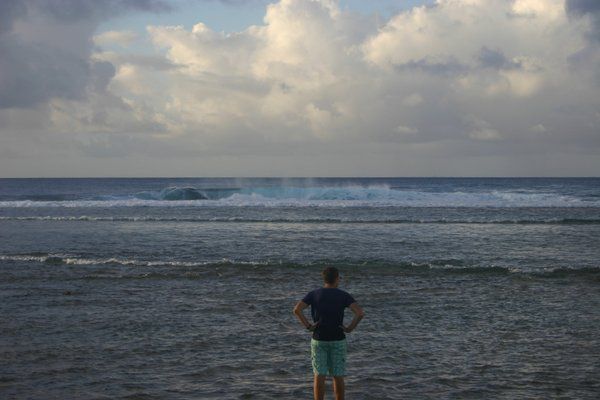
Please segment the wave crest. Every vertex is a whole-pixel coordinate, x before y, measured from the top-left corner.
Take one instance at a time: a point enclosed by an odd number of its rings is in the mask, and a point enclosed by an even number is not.
[[[165,200],[170,201],[193,200],[205,200],[209,198],[204,192],[192,187],[167,187],[158,192],[139,192],[134,197],[144,200]]]
[[[218,188],[199,189],[191,187],[168,187],[158,191],[139,192],[133,195],[128,195],[62,200],[22,200],[0,201],[0,207],[8,208],[23,207],[69,207],[73,208],[96,207],[167,207],[175,206],[186,207],[197,206],[230,207],[258,206],[265,207],[472,207],[498,207],[502,208],[519,207],[600,207],[600,199],[587,199],[574,196],[550,192],[514,190],[470,191],[432,191],[408,190],[382,185],[377,186],[338,186],[298,187],[285,186],[224,189]]]

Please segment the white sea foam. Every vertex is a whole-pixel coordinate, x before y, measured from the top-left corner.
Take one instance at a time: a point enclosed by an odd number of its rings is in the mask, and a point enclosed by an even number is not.
[[[524,191],[505,191],[495,190],[487,192],[436,192],[396,189],[385,185],[368,187],[356,186],[332,187],[294,187],[246,188],[214,194],[206,199],[180,200],[176,195],[175,200],[166,200],[163,191],[154,194],[150,192],[131,196],[107,196],[101,199],[90,199],[55,201],[38,201],[28,200],[0,201],[0,208],[56,207],[77,208],[146,207],[319,207],[600,207],[600,200],[587,200],[574,196],[548,192]],[[176,193],[190,197],[191,187]],[[168,187],[170,193],[176,190]]]
[[[225,258],[206,261],[197,261],[193,262],[189,261],[163,260],[151,260],[127,259],[115,257],[105,258],[90,258],[61,254],[50,254],[48,255],[0,255],[0,261],[11,261],[34,262],[49,264],[59,265],[63,264],[68,265],[79,265],[83,266],[90,265],[110,265],[133,266],[145,267],[158,266],[187,267],[192,267],[223,264],[246,264],[250,265],[267,264],[263,262],[253,262],[235,261]]]
[[[129,259],[116,257],[102,258],[88,258],[75,255],[57,254],[23,254],[9,255],[0,255],[0,261],[35,263],[41,263],[51,265],[98,266],[98,265],[129,267],[182,267],[186,268],[193,267],[220,266],[278,266],[286,264],[299,266],[322,265],[320,261],[313,261],[301,264],[271,261],[239,261],[226,258],[202,261],[156,260]],[[380,262],[359,261],[361,262],[345,262],[345,265],[359,265],[364,268],[374,264],[379,268],[386,266],[400,270],[427,271],[435,271],[455,273],[486,274],[492,273],[497,274],[534,274],[538,275],[559,274],[596,274],[600,271],[600,267],[593,267],[583,268],[571,266],[562,266],[538,268],[534,268],[505,265],[489,265],[453,263],[434,261],[422,263],[412,261]]]

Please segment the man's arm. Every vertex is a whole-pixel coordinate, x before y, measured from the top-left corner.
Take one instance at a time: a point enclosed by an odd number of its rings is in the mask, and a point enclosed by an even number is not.
[[[318,324],[311,324],[306,318],[303,312],[304,309],[308,307],[308,304],[304,303],[303,301],[299,301],[294,308],[293,312],[305,328],[311,331],[312,331],[316,328]]]
[[[357,302],[354,302],[349,306],[353,313],[354,313],[354,317],[351,323],[346,327],[342,326],[342,328],[344,332],[349,333],[353,331],[361,320],[362,320],[365,314],[363,309],[359,306]]]

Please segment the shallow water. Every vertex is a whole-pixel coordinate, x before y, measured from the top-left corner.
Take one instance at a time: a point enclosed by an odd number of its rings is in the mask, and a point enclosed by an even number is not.
[[[447,398],[529,399],[533,398],[596,399],[599,392],[600,257],[600,180],[492,180],[326,180],[294,181],[260,180],[261,194],[255,181],[235,180],[237,191],[212,200],[146,200],[135,197],[142,192],[160,193],[166,187],[194,187],[196,191],[233,186],[230,180],[0,180],[0,270],[0,397],[10,399],[120,398],[137,399],[172,399],[310,398],[309,336],[290,313],[296,301],[319,284],[319,273],[324,265],[337,265],[343,273],[342,287],[352,293],[365,309],[368,316],[349,337],[347,392],[350,399]],[[302,182],[321,189],[307,191]],[[454,204],[468,199],[470,206]],[[451,204],[438,204],[443,197]]]
[[[318,285],[318,267],[214,265],[199,267],[146,267],[114,265],[22,265],[11,263],[3,267],[2,310],[2,393],[5,398],[310,398],[309,336],[292,317],[292,306],[305,292]],[[354,294],[368,314],[356,331],[349,335],[348,398],[596,398],[599,389],[598,368],[600,312],[599,275],[598,271],[535,276],[494,271],[440,271],[416,267],[399,272],[394,267],[344,267],[343,287]],[[27,273],[6,283],[6,269],[27,268]]]

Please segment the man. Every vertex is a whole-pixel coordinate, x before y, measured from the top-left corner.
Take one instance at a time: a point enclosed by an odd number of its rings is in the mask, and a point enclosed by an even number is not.
[[[324,400],[325,376],[332,376],[334,380],[334,391],[336,400],[343,400],[345,396],[344,375],[345,377],[346,347],[345,334],[353,331],[364,316],[364,312],[350,294],[338,288],[340,278],[338,269],[334,267],[327,267],[322,272],[324,286],[307,294],[294,308],[294,313],[307,330],[312,331],[311,348],[311,356],[314,375],[314,382],[313,387],[315,400]],[[347,306],[355,313],[352,322],[347,326],[343,326],[344,311]],[[311,305],[312,324],[304,317],[303,310]]]

